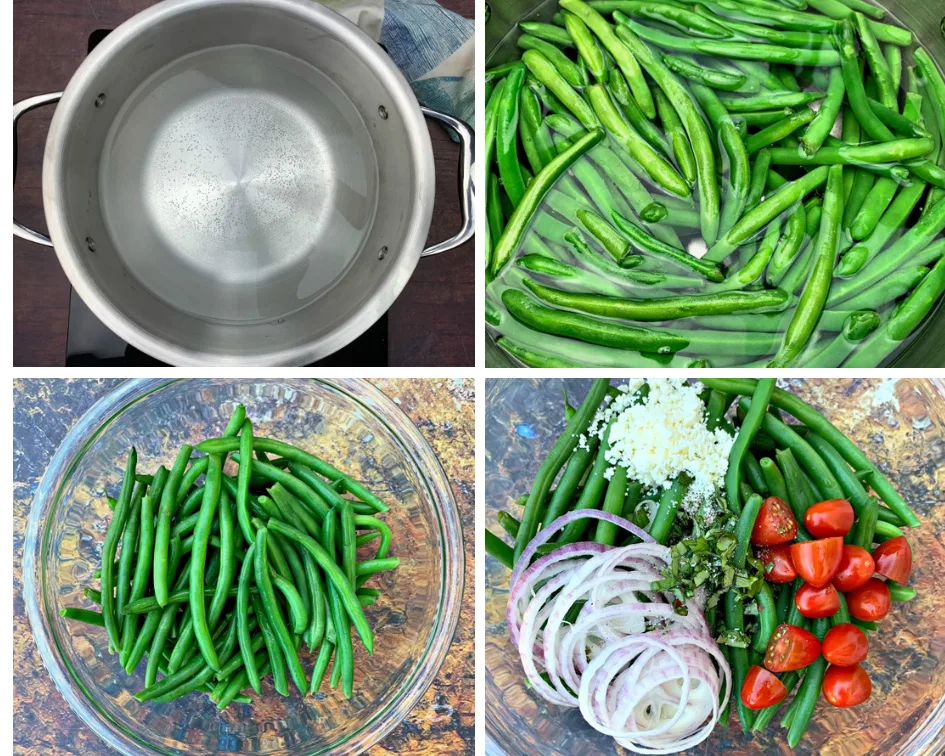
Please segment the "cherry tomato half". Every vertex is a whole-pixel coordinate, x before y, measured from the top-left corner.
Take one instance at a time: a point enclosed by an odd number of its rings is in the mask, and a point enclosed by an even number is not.
[[[822,652],[824,657],[830,664],[841,667],[847,667],[857,665],[866,658],[868,651],[868,641],[864,632],[856,626],[848,623],[842,623],[833,627],[826,633],[822,645]]]
[[[753,665],[748,672],[741,690],[741,699],[745,706],[754,710],[765,708],[778,703],[785,699],[787,695],[787,690],[784,684],[773,674],[761,666]]]
[[[810,664],[818,658],[821,652],[821,643],[814,634],[800,627],[789,624],[781,624],[776,628],[767,645],[764,661],[766,667],[773,672],[782,672],[800,669]]]
[[[795,595],[795,604],[799,612],[804,616],[810,618],[823,618],[832,616],[839,610],[840,602],[838,593],[831,583],[819,588],[806,583],[800,587]]]
[[[874,551],[872,556],[875,563],[875,571],[883,576],[900,584],[906,584],[911,573],[912,559],[912,551],[905,537],[901,536],[890,539],[879,545]]]
[[[849,610],[852,617],[865,621],[874,621],[882,619],[889,611],[891,604],[889,588],[883,581],[872,577],[867,583],[846,595]]]
[[[797,523],[792,511],[787,503],[776,497],[769,497],[762,504],[755,521],[750,540],[753,545],[771,546],[789,542],[795,539],[797,532]]]
[[[875,570],[873,556],[866,550],[856,545],[844,544],[840,565],[832,581],[835,587],[844,593],[855,590],[863,585],[872,577]]]
[[[760,547],[755,551],[755,555],[765,566],[765,579],[773,583],[787,583],[793,581],[797,574],[792,562],[789,544],[780,544],[775,546],[765,547]]]
[[[825,672],[822,689],[825,698],[834,706],[843,708],[855,706],[864,702],[871,696],[871,682],[869,676],[863,668],[858,665],[847,667],[830,665]]]
[[[817,503],[808,508],[804,516],[804,523],[810,534],[816,538],[823,538],[846,535],[853,526],[855,514],[851,505],[846,499],[832,499]]]
[[[843,539],[839,537],[831,537],[792,544],[791,549],[792,562],[799,576],[814,587],[823,587],[833,578],[839,567],[843,551]]]

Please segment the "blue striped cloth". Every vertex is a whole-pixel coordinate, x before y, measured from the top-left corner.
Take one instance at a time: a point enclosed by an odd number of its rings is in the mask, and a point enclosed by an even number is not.
[[[433,0],[385,0],[383,21],[379,40],[410,83],[419,101],[428,107],[445,112],[472,124],[475,109],[474,92],[474,22],[445,9]]]

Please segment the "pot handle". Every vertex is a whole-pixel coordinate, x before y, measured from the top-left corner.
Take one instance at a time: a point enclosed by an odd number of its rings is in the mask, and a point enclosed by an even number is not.
[[[459,188],[461,201],[462,225],[458,233],[452,237],[423,250],[420,256],[429,256],[453,249],[472,238],[475,229],[474,212],[474,189],[472,169],[474,162],[475,139],[473,129],[463,121],[445,113],[421,106],[421,109],[425,116],[439,121],[458,135],[461,145],[459,180]]]
[[[20,117],[26,113],[41,106],[58,102],[62,96],[63,92],[55,92],[32,97],[15,104],[13,108],[13,177],[15,186],[17,162],[17,124]],[[14,216],[13,221],[13,233],[20,238],[50,247],[54,246],[49,237],[39,232],[34,231],[19,223]]]

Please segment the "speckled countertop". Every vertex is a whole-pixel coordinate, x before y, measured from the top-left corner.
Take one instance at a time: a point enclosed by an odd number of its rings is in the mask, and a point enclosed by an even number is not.
[[[472,754],[474,750],[474,555],[475,395],[473,381],[460,379],[382,379],[370,381],[396,402],[417,426],[438,457],[449,478],[461,513],[465,543],[467,579],[462,611],[452,646],[434,683],[405,721],[369,752],[373,756],[389,754]],[[14,464],[13,505],[14,627],[13,753],[47,755],[112,753],[72,712],[48,676],[33,642],[22,594],[22,559],[26,524],[32,496],[48,463],[68,431],[89,407],[121,381],[116,379],[88,380],[31,379],[14,381]]]

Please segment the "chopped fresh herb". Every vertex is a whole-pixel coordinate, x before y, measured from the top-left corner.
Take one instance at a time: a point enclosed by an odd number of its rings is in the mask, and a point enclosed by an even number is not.
[[[738,518],[722,509],[711,523],[707,525],[701,515],[697,514],[684,530],[691,530],[691,535],[681,538],[671,546],[671,563],[662,571],[663,579],[653,583],[653,589],[662,592],[671,592],[679,601],[677,613],[685,613],[684,602],[696,596],[697,590],[704,595],[706,609],[717,605],[720,597],[732,588],[742,595],[745,604],[759,592],[764,579],[764,565],[752,556],[748,557],[745,570],[737,570],[732,563],[737,542],[733,531]]]
[[[736,648],[747,648],[750,642],[748,635],[743,631],[735,629],[725,629],[717,636],[716,640],[718,644]]]

